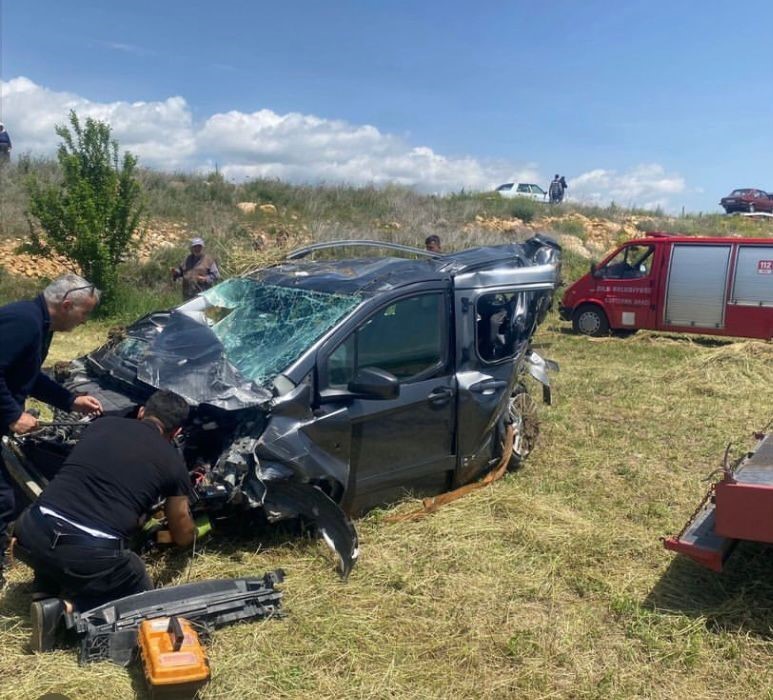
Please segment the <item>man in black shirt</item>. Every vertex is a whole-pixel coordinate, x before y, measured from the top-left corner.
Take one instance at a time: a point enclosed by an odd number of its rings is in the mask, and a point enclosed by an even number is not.
[[[85,610],[115,599],[152,589],[152,583],[141,559],[127,548],[127,540],[140,529],[142,520],[159,500],[165,499],[165,514],[173,541],[181,547],[191,544],[195,535],[195,526],[189,510],[190,480],[183,460],[171,443],[189,413],[185,400],[170,392],[158,391],[140,408],[137,420],[112,417],[100,418],[87,428],[55,477],[44,490],[38,500],[19,517],[15,529],[20,557],[35,570],[34,599],[31,608],[33,630],[32,649],[38,651],[49,650],[67,599],[76,609]]]

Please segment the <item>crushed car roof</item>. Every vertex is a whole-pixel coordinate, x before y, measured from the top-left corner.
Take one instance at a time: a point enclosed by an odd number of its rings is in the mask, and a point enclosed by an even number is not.
[[[268,268],[254,271],[247,276],[267,284],[295,287],[322,292],[335,292],[339,294],[356,294],[367,296],[417,282],[451,279],[459,274],[492,267],[525,267],[535,264],[531,257],[532,247],[546,244],[558,247],[551,239],[538,235],[526,242],[475,248],[443,255],[432,254],[423,259],[413,259],[397,257],[370,257],[314,260],[292,259],[314,251],[314,246],[291,253],[288,260]],[[426,255],[425,251],[395,245],[394,248],[416,254]],[[341,248],[351,242],[341,242]]]

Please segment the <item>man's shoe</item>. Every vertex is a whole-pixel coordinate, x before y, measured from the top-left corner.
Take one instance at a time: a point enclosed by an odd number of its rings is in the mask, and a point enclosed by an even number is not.
[[[47,652],[53,649],[56,639],[56,635],[65,610],[65,603],[59,598],[48,598],[43,600],[38,600],[31,603],[30,612],[32,631],[30,647],[33,652]]]

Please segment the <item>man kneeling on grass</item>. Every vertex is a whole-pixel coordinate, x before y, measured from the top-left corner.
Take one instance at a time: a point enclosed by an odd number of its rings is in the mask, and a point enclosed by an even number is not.
[[[152,583],[142,560],[127,547],[127,542],[139,529],[144,518],[155,503],[165,497],[165,513],[173,542],[180,546],[191,545],[195,534],[195,525],[189,510],[190,483],[186,467],[179,453],[170,443],[179,432],[189,410],[185,400],[172,392],[156,391],[138,413],[137,420],[113,417],[100,418],[87,428],[59,471],[35,503],[20,516],[15,527],[19,557],[33,568],[35,575],[31,608],[33,652],[51,650],[64,612],[69,609],[86,610],[119,598],[152,589]]]

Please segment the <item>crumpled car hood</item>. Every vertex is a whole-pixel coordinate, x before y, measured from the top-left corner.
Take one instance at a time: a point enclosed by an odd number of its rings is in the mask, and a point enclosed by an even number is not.
[[[227,410],[235,410],[264,404],[272,398],[271,392],[242,376],[238,369],[226,359],[223,345],[211,329],[177,310],[169,312],[155,313],[145,317],[128,328],[125,337],[117,342],[109,343],[88,356],[87,360],[98,373],[104,372],[125,383],[141,382],[151,387],[175,392],[193,404],[208,404]]]

